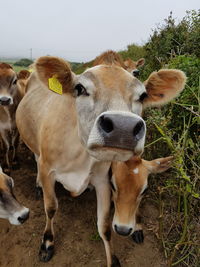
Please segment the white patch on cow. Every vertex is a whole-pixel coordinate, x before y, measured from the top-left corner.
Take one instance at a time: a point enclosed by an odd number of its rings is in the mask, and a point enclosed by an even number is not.
[[[15,212],[15,213],[8,217],[10,223],[14,225],[19,225],[22,223],[17,219],[20,217],[22,217],[28,213],[29,213],[29,209],[24,207],[19,211]]]
[[[137,168],[136,167],[133,171],[133,173],[138,174],[139,173],[139,169]]]
[[[0,166],[0,173],[4,173],[3,172],[1,165]]]
[[[160,165],[160,161],[156,161],[157,164]]]

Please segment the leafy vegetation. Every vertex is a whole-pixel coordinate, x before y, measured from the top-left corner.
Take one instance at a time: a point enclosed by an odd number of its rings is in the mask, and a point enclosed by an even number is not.
[[[24,59],[20,59],[20,60],[15,62],[14,65],[14,66],[18,66],[27,67],[33,63],[33,61],[27,58],[22,58]]]

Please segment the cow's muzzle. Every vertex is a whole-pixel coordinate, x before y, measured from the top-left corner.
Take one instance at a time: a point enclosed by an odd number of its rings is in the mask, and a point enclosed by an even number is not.
[[[97,118],[88,140],[88,147],[90,148],[101,147],[114,148],[126,150],[136,152],[136,154],[140,154],[143,151],[146,131],[146,126],[144,120],[139,116],[130,112],[113,112],[109,111],[103,113]]]
[[[11,98],[9,97],[1,97],[0,100],[0,105],[6,106],[11,104]]]

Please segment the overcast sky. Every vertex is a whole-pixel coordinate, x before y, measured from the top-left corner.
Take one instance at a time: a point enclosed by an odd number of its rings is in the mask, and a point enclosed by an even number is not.
[[[185,14],[186,10],[196,9],[200,8],[200,0],[194,0],[113,0],[31,0],[0,0],[0,57],[30,57],[30,48],[32,48],[33,57],[36,58],[43,55],[52,55],[64,57],[70,61],[87,61],[92,59],[102,52],[109,49],[118,50],[125,49],[127,45],[133,43],[142,44],[147,41],[152,30],[158,23],[162,24],[164,20],[169,14],[171,10],[175,18],[180,21]]]

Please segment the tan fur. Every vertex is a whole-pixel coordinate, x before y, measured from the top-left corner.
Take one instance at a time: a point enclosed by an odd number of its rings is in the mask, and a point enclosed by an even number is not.
[[[108,51],[107,51],[103,53],[94,60],[93,65],[94,66],[103,64],[108,65],[112,65],[114,64],[121,67],[125,68],[124,62],[123,61],[120,55],[117,53],[111,50],[110,50]]]
[[[147,161],[138,157],[132,157],[129,161],[125,162],[116,162],[112,163],[112,171],[115,178],[116,191],[113,191],[113,199],[115,206],[115,216],[117,219],[117,221],[123,224],[129,224],[137,213],[137,211],[141,197],[140,196],[141,191],[143,187],[147,182],[148,176],[151,173],[160,173],[165,171],[170,168],[173,157],[170,157],[163,158],[159,158],[151,161]],[[135,169],[137,173],[133,173]]]
[[[129,58],[124,61],[125,68],[128,72],[132,73],[132,71],[137,69],[137,67],[140,67],[144,65],[145,61],[145,60],[146,59],[142,58],[137,61],[133,61],[133,60]]]

